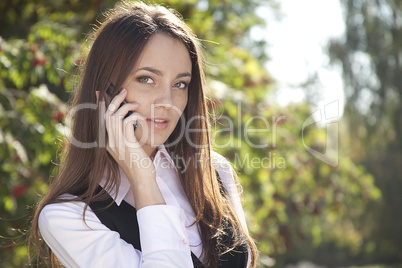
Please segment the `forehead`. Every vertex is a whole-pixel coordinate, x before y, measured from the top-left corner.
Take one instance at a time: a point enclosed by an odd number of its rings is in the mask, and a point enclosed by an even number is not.
[[[191,72],[192,64],[189,51],[187,47],[183,43],[183,42],[164,33],[157,33],[152,36],[147,43],[142,52],[134,69],[145,67],[151,67],[157,69],[168,71],[185,72]]]

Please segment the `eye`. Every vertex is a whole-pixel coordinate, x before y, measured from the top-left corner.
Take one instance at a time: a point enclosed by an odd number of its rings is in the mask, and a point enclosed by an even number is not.
[[[184,82],[177,82],[179,83],[175,83],[174,86],[175,87],[181,89],[186,89],[188,87],[188,83]]]
[[[153,83],[153,79],[149,77],[145,76],[142,77],[140,77],[136,79],[141,83],[147,84],[151,84]]]

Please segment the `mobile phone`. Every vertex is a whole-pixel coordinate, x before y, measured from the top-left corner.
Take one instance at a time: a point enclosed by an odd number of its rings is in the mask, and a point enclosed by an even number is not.
[[[106,91],[106,94],[109,98],[108,104],[110,104],[111,101],[114,96],[113,97],[113,93],[115,90],[114,86],[110,83]],[[124,119],[133,114],[132,110],[131,112],[130,110],[124,117]],[[134,131],[136,131],[138,125],[138,121],[136,121],[133,126],[134,126]],[[127,103],[124,99],[119,108],[123,106],[123,105]]]

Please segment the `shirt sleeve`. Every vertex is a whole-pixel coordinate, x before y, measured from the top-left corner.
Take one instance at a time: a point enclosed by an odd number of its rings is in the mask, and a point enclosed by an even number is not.
[[[137,211],[137,217],[140,231],[142,252],[137,250],[130,244],[121,239],[118,233],[109,229],[103,225],[90,208],[87,209],[84,223],[82,215],[85,204],[81,202],[63,202],[65,203],[50,204],[44,207],[39,216],[39,227],[42,237],[62,264],[66,267],[142,267],[146,268],[153,267],[193,267],[190,249],[184,223],[183,211],[179,208],[167,205],[159,205],[144,207]]]

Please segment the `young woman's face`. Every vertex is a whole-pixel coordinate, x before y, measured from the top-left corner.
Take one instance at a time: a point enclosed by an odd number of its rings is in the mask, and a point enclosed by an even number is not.
[[[147,124],[140,124],[135,132],[136,139],[143,145],[144,150],[149,152],[165,142],[174,130],[187,104],[188,96],[188,86],[191,80],[192,68],[192,64],[189,52],[182,42],[163,33],[159,33],[152,36],[145,47],[130,75],[123,85],[127,92],[126,101],[132,103],[138,103],[140,104],[136,112],[147,118]]]

